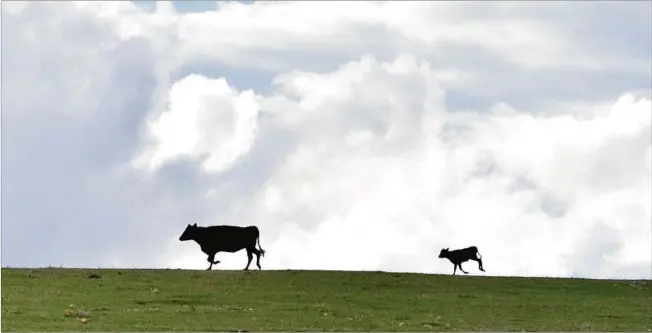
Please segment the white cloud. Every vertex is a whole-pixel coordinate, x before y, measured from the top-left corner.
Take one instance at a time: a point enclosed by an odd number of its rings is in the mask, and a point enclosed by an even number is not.
[[[573,41],[566,39],[563,33],[547,22],[528,17],[521,19],[492,17],[491,13],[477,15],[468,12],[469,6],[464,4],[438,2],[418,4],[414,3],[351,2],[334,5],[330,2],[314,1],[310,3],[295,1],[278,3],[262,2],[252,6],[236,2],[219,4],[219,11],[208,11],[177,16],[172,20],[167,12],[155,14],[156,20],[144,20],[137,16],[129,16],[139,21],[121,18],[122,25],[139,26],[145,31],[151,26],[163,21],[168,22],[179,39],[179,49],[184,58],[204,58],[219,59],[235,66],[246,66],[286,68],[292,64],[272,54],[262,53],[267,59],[257,56],[256,51],[287,51],[316,53],[325,52],[333,54],[343,52],[342,47],[359,54],[366,49],[389,48],[395,51],[407,46],[412,52],[429,53],[435,48],[450,46],[475,46],[484,48],[519,65],[540,69],[552,66],[578,66],[592,68],[598,66],[594,58],[579,54]],[[369,31],[375,34],[370,38]]]
[[[135,161],[135,167],[142,167],[144,162],[150,170],[154,170],[177,156],[187,156],[198,157],[203,154],[207,155],[202,166],[207,170],[221,172],[232,166],[238,158],[249,151],[256,133],[256,120],[258,113],[256,97],[251,90],[237,94],[223,78],[213,80],[199,75],[192,75],[174,83],[169,93],[170,110],[161,114],[155,123],[151,124],[150,131],[158,142]]]
[[[355,2],[348,3],[262,2],[251,5],[220,3],[216,11],[180,14],[168,7],[147,14],[129,2],[66,4],[29,3],[3,12],[3,82],[13,82],[3,99],[4,146],[3,179],[3,231],[17,240],[39,227],[38,249],[27,249],[16,240],[5,243],[4,264],[206,268],[207,263],[197,246],[176,240],[186,223],[259,225],[265,256],[262,268],[360,269],[451,273],[451,264],[436,257],[441,247],[479,246],[488,274],[602,277],[651,277],[652,162],[649,48],[619,47],[621,41],[650,32],[649,4],[573,5],[573,17],[561,3],[538,4],[534,7],[503,3]],[[246,255],[218,254],[221,268],[243,268]],[[615,11],[609,18],[594,16],[596,9]],[[465,269],[478,274],[472,262]],[[588,32],[575,22],[595,28]],[[610,28],[619,22],[622,33]]]

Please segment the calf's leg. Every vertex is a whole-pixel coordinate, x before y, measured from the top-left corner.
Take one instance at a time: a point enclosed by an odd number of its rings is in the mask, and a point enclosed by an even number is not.
[[[464,271],[462,267],[462,265],[460,262],[458,265],[460,269],[464,274],[468,274],[468,272]]]
[[[479,268],[479,270],[485,272],[485,270],[483,268],[482,260],[479,258],[475,258],[477,259],[471,259],[474,260],[477,262],[478,262]]]

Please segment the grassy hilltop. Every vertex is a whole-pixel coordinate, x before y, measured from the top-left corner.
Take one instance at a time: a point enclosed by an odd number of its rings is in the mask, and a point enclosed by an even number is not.
[[[652,284],[648,281],[611,281],[605,280],[506,278],[369,272],[295,271],[224,271],[49,269],[14,269],[2,268],[2,331],[289,331],[578,331],[650,331],[652,327]],[[89,312],[85,323],[74,317],[64,317],[64,311],[69,308]]]

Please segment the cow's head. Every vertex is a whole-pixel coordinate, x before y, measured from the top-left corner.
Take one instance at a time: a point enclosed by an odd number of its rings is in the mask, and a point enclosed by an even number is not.
[[[447,255],[449,251],[449,248],[445,248],[447,249],[443,249],[440,251],[439,258],[446,258]]]
[[[180,241],[184,241],[191,240],[194,238],[195,230],[197,229],[197,225],[196,223],[192,225],[188,224],[186,228],[182,234],[179,238]]]

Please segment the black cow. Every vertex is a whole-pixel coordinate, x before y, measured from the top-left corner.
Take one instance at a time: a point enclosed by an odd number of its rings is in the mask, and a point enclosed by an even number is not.
[[[454,271],[453,275],[455,275],[458,266],[465,275],[469,273],[463,270],[461,264],[469,260],[473,260],[479,262],[479,270],[484,272],[482,261],[478,250],[476,246],[472,246],[467,248],[450,251],[449,252],[449,248],[443,249],[440,251],[439,258],[446,258],[454,264]]]
[[[244,270],[248,270],[253,257],[252,253],[257,255],[257,260],[256,265],[261,270],[260,261],[260,255],[264,256],[265,252],[260,245],[259,238],[259,229],[255,226],[250,226],[244,227],[224,225],[203,227],[198,227],[196,223],[192,225],[189,224],[179,238],[180,241],[193,240],[199,244],[202,251],[208,255],[207,261],[211,264],[206,270],[211,270],[213,264],[217,264],[221,261],[215,261],[214,258],[218,252],[227,252],[234,253],[246,248],[248,258],[248,262]],[[259,250],[255,248],[257,242]]]

